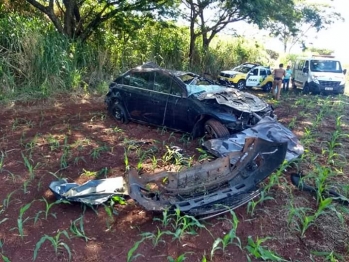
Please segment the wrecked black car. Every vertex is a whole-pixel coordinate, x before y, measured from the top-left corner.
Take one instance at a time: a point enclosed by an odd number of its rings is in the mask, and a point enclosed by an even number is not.
[[[215,82],[190,72],[173,71],[161,68],[153,63],[147,63],[130,70],[118,77],[111,83],[105,100],[109,112],[114,119],[126,123],[130,120],[157,126],[163,126],[178,131],[191,133],[193,137],[203,136],[206,132],[208,137],[213,138],[227,137],[232,133],[238,132],[255,125],[261,119],[266,116],[274,117],[273,110],[271,106],[256,96],[242,92],[234,88],[222,86]]]

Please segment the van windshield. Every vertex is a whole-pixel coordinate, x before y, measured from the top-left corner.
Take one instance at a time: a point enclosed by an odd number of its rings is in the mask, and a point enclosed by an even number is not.
[[[341,65],[339,61],[329,60],[311,60],[310,66],[310,70],[313,72],[329,72],[342,73],[342,70]]]

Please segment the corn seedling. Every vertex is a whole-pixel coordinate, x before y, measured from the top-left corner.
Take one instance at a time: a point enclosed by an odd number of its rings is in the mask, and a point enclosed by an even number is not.
[[[270,237],[266,237],[261,239],[257,237],[256,241],[255,243],[251,236],[249,236],[247,246],[245,247],[248,252],[255,258],[257,259],[261,259],[265,261],[287,261],[274,252],[262,246],[261,244],[270,239],[272,239]],[[248,255],[248,260],[251,261],[250,257]]]
[[[5,155],[3,151],[0,151],[0,172],[2,172],[4,164]]]
[[[108,147],[104,145],[105,146],[97,147],[99,148],[94,148],[90,154],[90,155],[93,160],[97,160],[100,156],[101,152],[105,152],[109,150],[109,148]]]
[[[124,151],[124,158],[125,170],[128,171],[130,170],[130,168],[128,156],[128,151],[129,153],[128,149],[125,148]]]
[[[187,234],[193,235],[197,234],[197,229],[200,228],[207,228],[202,224],[194,217],[187,215],[181,215],[180,211],[181,210],[177,209],[175,210],[174,219],[172,225],[172,226],[175,231],[174,235],[173,233],[173,238],[176,239],[181,240],[182,237]]]
[[[135,252],[138,248],[140,244],[144,242],[147,238],[148,237],[143,237],[143,238],[135,243],[132,248],[128,251],[127,256],[127,262],[131,262],[135,259],[140,256],[143,256],[140,254],[139,253],[134,255]]]
[[[18,229],[19,234],[23,240],[24,235],[23,226],[26,221],[29,220],[29,217],[28,217],[24,219],[23,220],[23,216],[25,213],[30,207],[32,203],[33,202],[28,203],[22,207],[20,208],[19,217],[17,219],[17,227],[11,229],[11,230],[16,229]]]
[[[325,260],[323,261],[334,262],[345,261],[344,257],[338,254],[333,251],[329,252],[317,251],[311,251],[311,255],[312,254],[316,256],[321,257]]]
[[[270,196],[267,196],[264,190],[262,191],[261,192],[259,198],[257,201],[251,200],[248,204],[247,208],[247,212],[252,216],[254,215],[255,209],[257,205],[262,203],[266,201],[267,200],[274,200],[274,198]]]
[[[34,173],[35,169],[39,166],[40,163],[38,163],[35,165],[31,164],[31,162],[22,152],[22,156],[24,163],[24,164],[28,171],[30,176],[30,179],[33,179],[34,177]]]
[[[70,239],[68,234],[67,231],[63,230],[65,231],[58,231],[56,235],[52,237],[52,236],[45,235],[37,242],[35,247],[33,256],[33,260],[36,260],[38,253],[39,250],[43,243],[47,241],[51,242],[52,245],[54,249],[56,255],[63,249],[65,249],[67,252],[69,257],[69,261],[71,260],[71,256],[72,256],[70,248],[61,238],[61,235],[63,235],[68,239]]]
[[[92,177],[96,177],[97,175],[97,171],[91,171],[83,169],[83,173],[79,176],[86,176],[90,178]]]
[[[58,205],[63,203],[64,204],[70,204],[70,202],[66,200],[57,200],[54,202],[50,203],[46,200],[47,199],[43,197],[40,201],[44,202],[45,204],[45,210],[43,211],[45,216],[46,221],[47,220],[50,213],[49,213],[51,209],[54,205]],[[53,213],[51,213],[52,216],[56,218],[56,215]]]
[[[73,162],[75,166],[77,166],[81,164],[82,162],[87,163],[84,157],[85,156],[78,156],[80,157],[75,157]]]
[[[171,257],[173,256],[168,256],[167,259],[169,262],[184,262],[182,261],[186,260],[186,255],[189,254],[191,254],[187,252],[183,254],[182,254],[176,258]]]
[[[236,241],[237,242],[233,244],[237,245],[240,249],[242,249],[241,245],[241,241],[237,234],[236,235],[237,228],[239,221],[234,211],[232,210],[230,210],[230,212],[232,216],[232,221],[230,221],[232,225],[232,227],[230,231],[221,238],[217,238],[214,242],[211,251],[211,261],[213,258],[214,254],[217,250],[222,249],[224,253],[226,248],[230,243],[231,245],[235,239]]]
[[[200,154],[199,159],[198,157],[198,161],[204,161],[212,159],[212,155],[205,150],[201,148],[196,148],[196,149]]]
[[[109,231],[111,229],[112,225],[113,224],[115,220],[113,216],[114,212],[115,212],[112,206],[104,205],[104,208],[107,215],[106,222],[107,230],[105,231]]]
[[[11,199],[12,195],[18,190],[15,190],[13,191],[8,194],[7,195],[5,199],[3,199],[3,209],[7,209],[11,201]]]
[[[84,230],[84,226],[83,215],[77,219],[73,221],[71,221],[70,230],[72,234],[78,238],[82,238],[86,241],[84,242],[89,242],[87,241],[91,239],[87,237]]]

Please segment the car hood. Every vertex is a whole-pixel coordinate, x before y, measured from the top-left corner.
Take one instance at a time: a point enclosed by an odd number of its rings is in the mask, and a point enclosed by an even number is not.
[[[247,75],[247,73],[245,73],[233,70],[224,70],[226,71],[221,71],[221,73],[232,75],[238,75],[236,74],[243,75]]]
[[[214,100],[218,104],[224,105],[238,110],[244,112],[249,112],[247,113],[255,112],[259,112],[270,106],[268,104],[256,96],[252,94],[246,92],[242,92],[234,88],[230,88],[224,87],[217,85],[207,85],[203,86],[197,85],[188,85],[188,93],[193,96],[197,99],[201,101],[208,100]]]

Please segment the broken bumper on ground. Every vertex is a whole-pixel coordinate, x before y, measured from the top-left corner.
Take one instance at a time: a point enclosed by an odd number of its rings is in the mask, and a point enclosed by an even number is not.
[[[223,157],[207,163],[202,164],[180,172],[162,172],[154,175],[148,174],[144,174],[140,176],[135,171],[128,173],[128,191],[130,196],[146,209],[155,211],[172,210],[177,209],[189,215],[206,217],[216,215],[238,207],[248,202],[259,194],[258,184],[265,179],[277,168],[281,165],[285,158],[287,149],[287,142],[273,142],[258,138],[251,138],[246,138],[242,151],[230,153]]]
[[[304,153],[304,148],[301,144],[297,137],[291,131],[273,118],[268,116],[263,118],[254,126],[236,134],[234,134],[227,138],[213,139],[204,142],[203,145],[210,153],[217,157],[222,157],[232,152],[240,152],[244,146],[246,138],[251,137],[257,137],[268,141],[275,142],[287,142],[287,151],[285,159],[288,161],[291,161],[297,158]]]

